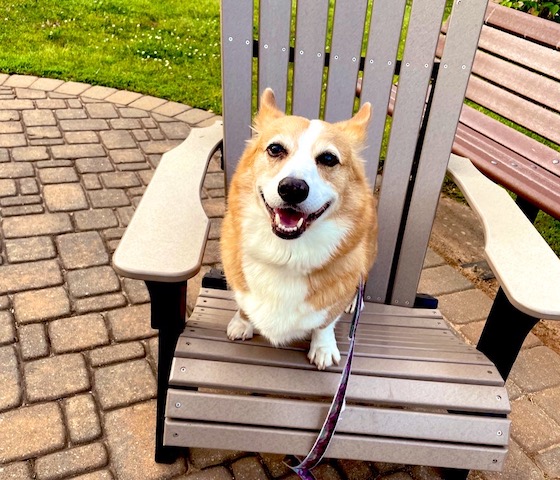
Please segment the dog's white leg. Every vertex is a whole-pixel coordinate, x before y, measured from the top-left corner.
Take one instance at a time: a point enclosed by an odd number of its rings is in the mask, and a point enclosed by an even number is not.
[[[308,352],[308,357],[311,363],[315,364],[319,370],[324,370],[324,369],[340,362],[341,357],[337,346],[334,331],[336,320],[324,328],[317,328],[313,330],[309,353]]]
[[[230,340],[236,340],[238,339],[245,340],[249,339],[253,337],[253,326],[242,311],[238,310],[234,316],[230,321],[227,327],[227,335]]]

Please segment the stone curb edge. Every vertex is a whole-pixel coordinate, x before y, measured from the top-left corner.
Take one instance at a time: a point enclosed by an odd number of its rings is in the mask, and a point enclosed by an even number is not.
[[[84,83],[26,75],[0,73],[0,86],[38,90],[56,93],[62,95],[78,96],[93,100],[104,101],[120,105],[147,111],[194,125],[202,127],[210,125],[222,118],[212,112],[192,107],[188,105],[134,92],[96,85],[96,86]]]

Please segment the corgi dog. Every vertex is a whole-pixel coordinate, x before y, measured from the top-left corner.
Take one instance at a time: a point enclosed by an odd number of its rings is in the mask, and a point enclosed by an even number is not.
[[[372,105],[366,102],[351,120],[333,123],[287,115],[278,109],[271,88],[263,92],[253,127],[255,134],[248,143],[231,181],[221,237],[221,251],[225,276],[240,308],[227,326],[227,336],[232,340],[251,338],[255,329],[275,346],[285,345],[293,340],[311,338],[308,359],[320,369],[339,363],[340,357],[334,333],[335,323],[355,296],[360,277],[365,280],[377,253],[377,225],[376,204],[371,187],[367,181],[360,152],[364,145]]]

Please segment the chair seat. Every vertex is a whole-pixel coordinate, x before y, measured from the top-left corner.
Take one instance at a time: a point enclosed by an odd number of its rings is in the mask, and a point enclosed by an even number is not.
[[[369,303],[365,305],[357,332],[355,355],[347,392],[346,406],[327,454],[330,457],[417,464],[456,468],[499,470],[506,457],[510,422],[507,418],[510,406],[504,382],[492,363],[472,346],[466,344],[455,334],[438,310],[416,309]],[[227,324],[238,308],[229,291],[203,288],[175,351],[168,393],[164,440],[165,445],[229,449],[275,453],[307,454],[321,427],[338,384],[348,346],[349,315],[339,322],[335,330],[342,357],[341,365],[320,372],[307,360],[309,341],[295,342],[283,348],[275,348],[258,334],[248,341],[229,341],[225,332]]]

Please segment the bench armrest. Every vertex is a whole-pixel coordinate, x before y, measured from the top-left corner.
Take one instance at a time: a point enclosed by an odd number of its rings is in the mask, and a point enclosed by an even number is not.
[[[494,183],[477,170],[469,159],[452,154],[449,163],[448,172],[464,194],[470,205],[483,223],[485,239],[485,251],[488,262],[509,300],[519,310],[537,318],[560,319],[560,260],[555,254],[505,190]]]
[[[186,280],[196,274],[200,269],[209,228],[209,221],[202,207],[200,192],[209,160],[221,145],[223,133],[222,121],[209,127],[193,129],[183,143],[163,155],[152,179],[138,206],[130,223],[125,232],[113,257],[113,265],[117,273],[127,277],[145,280],[165,282],[177,282]]]

